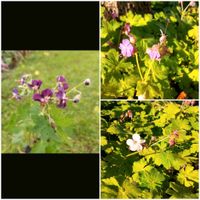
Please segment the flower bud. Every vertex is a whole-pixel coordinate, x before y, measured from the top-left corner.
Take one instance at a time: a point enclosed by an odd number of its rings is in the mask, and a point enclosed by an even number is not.
[[[164,34],[162,34],[159,40],[160,42],[160,44],[166,43],[166,37],[168,37]]]
[[[129,39],[131,44],[135,44],[136,42],[136,38],[133,36],[135,35],[129,34]]]
[[[80,101],[81,95],[82,94],[80,94],[76,95],[73,99],[73,102],[76,103],[78,103]]]
[[[195,1],[191,1],[189,4],[189,6],[193,7],[197,5],[196,4]]]
[[[92,81],[88,78],[89,79],[84,80],[84,84],[87,86],[89,86],[91,82]]]

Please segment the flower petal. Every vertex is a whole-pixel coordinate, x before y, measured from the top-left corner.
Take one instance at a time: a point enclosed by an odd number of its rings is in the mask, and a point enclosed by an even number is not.
[[[138,134],[133,134],[132,139],[137,142],[140,142],[140,135]]]
[[[129,150],[133,151],[137,151],[138,149],[138,145],[134,145],[136,144],[129,146]]]
[[[123,39],[122,41],[122,45],[123,44],[126,46],[130,44],[130,41],[127,39]]]
[[[33,95],[33,100],[35,101],[39,101],[40,102],[42,98],[42,96],[40,94],[36,93]]]
[[[53,93],[51,89],[46,89],[42,91],[41,94],[42,97],[51,96],[53,95]]]
[[[143,149],[142,145],[138,144],[137,147],[137,151],[141,151]]]
[[[132,139],[128,139],[126,142],[126,144],[130,146],[134,144]]]

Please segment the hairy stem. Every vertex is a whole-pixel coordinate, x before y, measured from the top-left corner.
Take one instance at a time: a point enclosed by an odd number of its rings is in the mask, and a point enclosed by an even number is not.
[[[143,77],[141,71],[141,70],[138,59],[138,54],[136,52],[135,54],[137,67],[142,81],[143,81]]]

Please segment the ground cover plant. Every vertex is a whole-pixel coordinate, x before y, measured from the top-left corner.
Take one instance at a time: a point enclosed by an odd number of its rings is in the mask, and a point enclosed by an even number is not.
[[[31,51],[27,57],[23,59],[17,67],[2,74],[2,153],[91,153],[98,152],[99,140],[98,136],[99,132],[98,118],[99,114],[99,105],[98,101],[99,97],[98,88],[98,51]]]
[[[120,198],[118,199],[135,198],[140,199],[153,198],[161,199],[166,198],[178,199],[189,198],[198,199],[198,173],[199,164],[198,153],[199,134],[198,113],[198,103],[194,101],[165,102],[155,101],[149,102],[145,101],[141,102],[128,102],[121,101],[117,102],[102,102],[101,121],[101,198]]]
[[[101,95],[103,99],[111,98],[136,99],[153,99],[157,98],[166,99],[181,99],[186,98],[190,99],[194,98],[198,99],[198,25],[199,21],[198,16],[198,2],[193,1],[189,2],[180,1],[178,2],[150,2],[148,9],[143,8],[144,12],[142,14],[130,9],[124,14],[117,13],[114,9],[109,10],[105,5],[101,6],[101,79],[102,85],[101,89],[102,93]],[[132,2],[137,8],[143,2]]]

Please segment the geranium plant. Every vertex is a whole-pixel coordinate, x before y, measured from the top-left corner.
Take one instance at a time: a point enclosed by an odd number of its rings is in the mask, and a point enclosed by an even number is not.
[[[101,7],[101,52],[101,64],[102,98],[144,99],[156,99],[154,98],[169,99],[198,98],[198,25],[199,21],[198,16],[198,4],[194,2],[185,2],[181,1],[180,3],[176,2],[151,2],[151,7],[152,13],[140,14],[134,13],[130,10],[124,15],[108,18],[105,14],[105,7]],[[137,5],[141,2],[135,2]],[[184,96],[180,95],[184,93]]]
[[[198,109],[198,102],[190,100],[189,101],[167,102],[154,101],[150,102],[145,101],[127,102],[122,101],[116,102],[103,102],[101,116],[102,118],[101,125],[101,192],[102,198],[137,199],[159,199],[176,198],[180,199],[187,198],[198,199],[199,178],[198,173],[199,163],[199,152],[198,148],[199,138]]]
[[[17,81],[18,85],[12,91],[12,99],[23,102],[25,100],[29,98],[32,103],[28,105],[32,108],[30,108],[30,112],[26,119],[30,123],[28,128],[24,123],[26,132],[31,132],[31,135],[27,136],[30,137],[26,146],[22,146],[23,140],[22,137],[20,142],[16,142],[16,146],[18,146],[18,150],[20,153],[39,152],[40,154],[40,150],[46,152],[45,148],[52,148],[52,150],[47,150],[47,152],[50,151],[57,152],[56,143],[59,147],[59,142],[66,142],[67,138],[67,133],[62,131],[62,126],[58,120],[58,124],[54,119],[54,115],[58,115],[53,111],[59,109],[63,110],[66,109],[70,109],[67,104],[71,101],[76,104],[81,100],[81,92],[79,88],[84,85],[85,86],[89,86],[91,82],[90,79],[86,79],[79,84],[71,88],[69,86],[67,81],[65,77],[61,75],[56,77],[55,82],[55,88],[42,88],[43,84],[43,80],[38,80],[32,79],[32,74],[25,74]],[[58,114],[62,117],[64,117],[62,111]],[[38,141],[40,142],[39,148],[37,145]],[[18,140],[17,138],[13,138],[14,141]],[[52,146],[50,141],[53,141]]]

